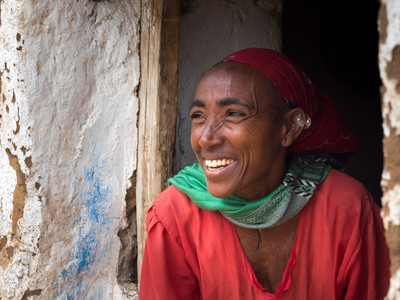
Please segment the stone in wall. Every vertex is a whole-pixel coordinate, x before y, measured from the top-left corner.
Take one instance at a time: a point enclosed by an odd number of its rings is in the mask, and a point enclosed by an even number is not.
[[[117,233],[127,227],[125,194],[132,184],[130,180],[136,168],[138,98],[137,91],[140,76],[138,51],[139,39],[140,1],[49,1],[2,0],[0,6],[0,76],[1,80],[0,121],[0,299],[51,299],[56,298],[87,299],[120,299],[128,297],[117,283],[118,260],[121,244]],[[126,291],[134,298],[134,292]]]

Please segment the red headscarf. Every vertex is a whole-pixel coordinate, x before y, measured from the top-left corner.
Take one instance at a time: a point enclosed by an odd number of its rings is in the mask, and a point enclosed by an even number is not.
[[[232,61],[243,63],[251,66],[263,74],[271,81],[288,104],[293,106],[302,108],[311,119],[311,125],[308,129],[304,129],[290,149],[290,153],[295,154],[303,154],[321,152],[326,152],[348,154],[355,152],[356,146],[356,141],[354,136],[344,123],[330,99],[313,86],[309,78],[300,70],[285,56],[275,51],[269,49],[255,48],[248,48],[231,54],[225,57],[221,62]]]

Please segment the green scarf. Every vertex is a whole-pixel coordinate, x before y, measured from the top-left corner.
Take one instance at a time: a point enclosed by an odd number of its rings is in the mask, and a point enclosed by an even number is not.
[[[326,178],[331,167],[337,163],[328,153],[320,153],[319,154],[303,155],[297,155],[292,157],[286,174],[281,185],[268,195],[263,198],[255,200],[245,200],[235,195],[225,198],[217,198],[212,196],[207,189],[205,176],[199,164],[195,164],[187,167],[182,170],[175,176],[167,181],[190,198],[199,207],[207,210],[216,211],[220,211],[224,217],[233,223],[242,227],[254,229],[274,227],[283,223],[298,214],[301,210],[308,202],[319,184]]]

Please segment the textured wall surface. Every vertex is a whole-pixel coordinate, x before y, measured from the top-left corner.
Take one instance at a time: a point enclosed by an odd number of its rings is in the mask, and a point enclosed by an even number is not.
[[[384,139],[384,155],[385,159],[382,180],[382,186],[384,194],[382,200],[383,206],[383,210],[382,214],[385,227],[387,231],[386,234],[391,256],[391,273],[392,275],[390,288],[387,299],[400,299],[400,157],[398,152],[400,147],[400,0],[382,0],[381,5],[379,19],[380,42],[379,65],[383,83],[382,92],[382,104]]]
[[[25,299],[29,296],[42,299],[117,299],[123,297],[116,278],[120,243],[118,232],[126,226],[125,211],[125,196],[136,167],[137,130],[136,123],[138,109],[137,90],[139,79],[139,58],[138,54],[140,7],[140,0],[100,1],[38,1],[2,0],[0,10],[0,72],[1,77],[0,120],[0,299]]]
[[[189,115],[189,107],[200,79],[211,66],[230,53],[248,47],[261,47],[281,50],[281,26],[282,0],[257,0],[253,1],[233,0],[182,0],[181,5],[181,11],[179,45],[179,71],[178,94],[178,107],[176,149],[179,169],[196,161],[195,157],[190,144],[190,133],[191,121]]]

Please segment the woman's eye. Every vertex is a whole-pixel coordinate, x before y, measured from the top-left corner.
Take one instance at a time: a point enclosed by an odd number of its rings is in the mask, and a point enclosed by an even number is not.
[[[191,120],[198,120],[204,118],[204,116],[200,113],[194,113],[190,115]]]
[[[236,111],[230,111],[227,113],[227,117],[234,117],[232,118],[244,117],[245,115],[245,113]]]

